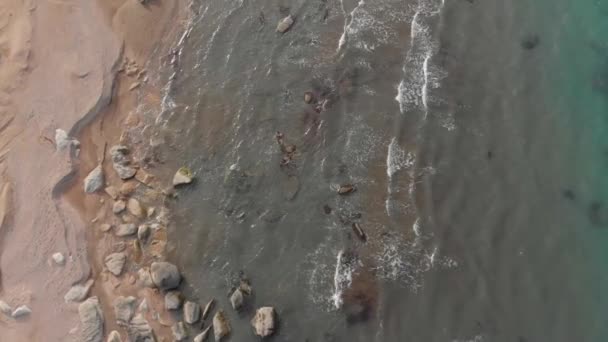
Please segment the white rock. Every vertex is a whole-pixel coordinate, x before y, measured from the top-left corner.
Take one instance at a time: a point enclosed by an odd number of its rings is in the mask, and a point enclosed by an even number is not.
[[[204,342],[208,337],[210,330],[212,326],[208,326],[203,332],[195,337],[193,341],[196,342]]]
[[[117,331],[113,330],[108,336],[107,342],[122,342],[122,339],[120,335]]]
[[[103,169],[101,165],[99,165],[91,171],[84,180],[84,191],[87,193],[93,193],[97,191],[103,187],[104,183],[104,178]]]
[[[176,186],[184,184],[189,184],[192,182],[193,178],[191,170],[186,167],[181,167],[175,174],[173,180],[173,186]]]
[[[67,303],[74,302],[81,302],[86,299],[91,288],[95,280],[91,279],[84,284],[78,284],[71,287],[64,297],[64,301]]]
[[[55,263],[56,264],[62,266],[65,264],[65,258],[63,254],[58,252],[52,255],[52,258]]]
[[[262,337],[266,337],[274,334],[277,327],[276,320],[276,313],[273,307],[262,307],[256,311],[256,313],[254,317],[251,321],[254,331],[256,335]]]
[[[188,336],[184,325],[183,322],[179,322],[174,324],[171,328],[175,341],[181,341],[185,340]]]
[[[105,264],[109,271],[116,276],[119,276],[122,272],[124,266],[126,262],[126,254],[124,253],[112,253],[105,258]]]
[[[193,302],[187,301],[184,305],[183,311],[184,321],[189,324],[193,324],[200,320],[201,308],[198,304]]]
[[[55,139],[56,149],[58,150],[62,150],[71,145],[72,141],[73,140],[68,137],[68,135],[64,130],[60,129],[56,129],[55,134]]]
[[[22,305],[18,307],[12,312],[12,317],[14,318],[18,318],[30,315],[32,311],[31,310],[28,306],[24,305]]]
[[[281,33],[284,33],[290,29],[294,22],[294,19],[292,15],[288,15],[288,16],[284,18],[278,23],[277,27],[277,31]]]
[[[181,306],[181,302],[180,293],[177,291],[171,291],[167,292],[164,299],[165,305],[165,309],[168,310],[176,310],[180,308]]]

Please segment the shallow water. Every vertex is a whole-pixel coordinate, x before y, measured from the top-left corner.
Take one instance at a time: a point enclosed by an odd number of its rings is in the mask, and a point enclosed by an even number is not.
[[[598,4],[563,0],[551,2],[480,0],[355,1],[202,1],[192,4],[197,14],[180,46],[175,73],[169,72],[163,112],[152,114],[156,124],[148,131],[157,156],[173,168],[186,163],[197,173],[197,184],[179,191],[179,199],[173,204],[176,219],[170,235],[175,245],[174,257],[187,277],[186,290],[203,302],[214,296],[229,315],[233,328],[232,341],[251,340],[251,307],[274,305],[282,318],[278,341],[604,341],[608,336],[605,313],[607,215],[603,202],[608,200],[602,175],[606,173],[606,109],[608,48],[601,38],[607,24]],[[242,271],[251,279],[255,293],[249,309],[239,314],[230,309],[226,295]],[[298,146],[291,166],[280,168],[281,152],[274,138],[276,130],[284,133],[288,143]],[[282,36],[275,32],[276,22],[290,12],[297,17],[292,30]],[[302,100],[306,90],[329,102],[320,114]],[[342,183],[355,183],[358,191],[345,197],[335,193]],[[369,237],[363,244],[352,232],[351,224],[357,221]],[[539,45],[526,48],[521,41],[537,41]]]

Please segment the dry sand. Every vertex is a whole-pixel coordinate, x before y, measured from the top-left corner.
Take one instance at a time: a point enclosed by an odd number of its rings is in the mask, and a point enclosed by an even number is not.
[[[69,331],[78,326],[77,304],[64,304],[63,297],[71,285],[95,275],[100,266],[89,264],[89,260],[96,260],[87,249],[91,236],[88,219],[100,206],[100,195],[83,196],[81,179],[98,163],[105,143],[113,144],[117,142],[124,119],[137,103],[136,94],[155,93],[153,87],[129,91],[133,80],[118,71],[126,58],[144,66],[163,37],[167,39],[180,28],[178,20],[186,8],[184,2],[176,0],[152,0],[145,7],[136,0],[2,0],[0,7],[0,297],[14,307],[27,303],[33,313],[25,319],[15,320],[0,315],[0,340],[16,342],[79,340]],[[75,148],[57,149],[55,142],[55,129],[62,129],[80,140],[82,150],[79,156],[74,155]],[[52,264],[51,254],[61,251],[67,258],[63,267]],[[103,297],[103,288],[96,286],[97,294]],[[106,301],[103,309],[109,309]]]

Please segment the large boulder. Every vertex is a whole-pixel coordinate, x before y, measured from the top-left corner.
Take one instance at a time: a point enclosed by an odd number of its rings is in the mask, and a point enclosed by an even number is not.
[[[178,270],[177,266],[167,262],[153,262],[150,269],[152,280],[157,287],[163,290],[170,290],[178,287],[181,281],[181,276]]]
[[[100,164],[90,172],[84,180],[84,191],[87,193],[93,193],[101,189],[104,185],[104,175],[102,165]]]
[[[127,297],[119,296],[114,301],[114,310],[116,319],[116,323],[121,326],[127,326],[131,320],[135,312],[136,298],[131,296]]]
[[[215,341],[219,341],[226,336],[230,334],[230,330],[231,330],[229,322],[223,311],[219,310],[213,317],[213,329],[214,333]]]
[[[119,276],[122,272],[124,266],[126,262],[126,254],[121,252],[119,253],[113,253],[109,255],[105,258],[105,264],[109,271],[116,276]]]
[[[201,309],[199,304],[193,302],[187,301],[184,305],[183,311],[184,321],[189,324],[193,324],[199,321],[201,313]]]
[[[276,320],[277,316],[275,311],[273,307],[262,307],[256,311],[254,318],[250,321],[254,329],[254,333],[258,336],[262,337],[266,337],[271,335],[275,333],[277,326]]]
[[[80,341],[85,342],[102,342],[103,338],[104,319],[102,311],[97,297],[91,297],[79,305],[78,309],[80,321],[80,331],[81,337]]]

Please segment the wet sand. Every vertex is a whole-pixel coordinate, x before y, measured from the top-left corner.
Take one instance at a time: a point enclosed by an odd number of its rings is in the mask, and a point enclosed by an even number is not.
[[[106,194],[83,195],[82,179],[101,161],[105,144],[112,145],[118,143],[128,118],[127,125],[136,126],[136,118],[130,114],[142,99],[154,104],[158,91],[153,79],[160,62],[151,61],[151,57],[162,53],[182,27],[179,20],[186,12],[185,1],[150,1],[146,6],[135,0],[91,1],[36,1],[7,0],[0,5],[0,297],[14,308],[20,305],[28,305],[33,311],[27,318],[16,320],[4,316],[0,317],[0,338],[9,341],[55,341],[78,340],[78,304],[65,304],[64,296],[71,286],[91,277],[97,281],[92,294],[101,297],[103,309],[109,309],[109,291],[98,278],[101,267],[96,262],[105,249],[96,249],[94,254],[88,247],[99,247],[90,221],[109,200]],[[68,142],[68,147],[61,148],[56,140],[56,129],[63,130],[81,143]],[[123,68],[126,60],[148,72],[128,76]],[[110,163],[104,163],[106,183],[115,182],[115,176]],[[67,258],[64,266],[55,265],[50,257],[58,251]],[[112,316],[108,314],[105,322],[112,322]]]

